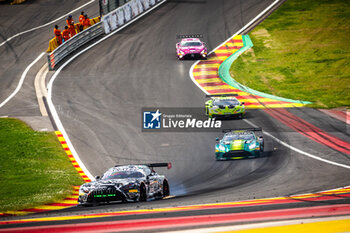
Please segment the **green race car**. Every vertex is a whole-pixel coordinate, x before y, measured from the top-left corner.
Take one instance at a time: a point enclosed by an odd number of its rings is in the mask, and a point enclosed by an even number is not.
[[[216,138],[215,152],[216,156],[216,160],[223,160],[238,159],[256,157],[260,156],[264,149],[264,141],[262,136],[256,136],[256,131],[262,131],[262,128],[250,128],[252,129],[230,130],[232,129],[222,131],[225,133],[222,139]]]
[[[211,99],[205,102],[205,109],[206,115],[210,118],[223,118],[237,116],[241,118],[243,118],[245,114],[245,109],[244,102],[241,103],[238,99],[233,96],[237,96],[237,94],[230,94],[228,95],[208,95],[205,97],[211,97]]]

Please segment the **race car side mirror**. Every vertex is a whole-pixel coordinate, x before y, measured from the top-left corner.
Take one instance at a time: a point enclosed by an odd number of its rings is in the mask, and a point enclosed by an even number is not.
[[[102,178],[99,176],[95,176],[96,181],[97,180],[100,180]]]
[[[241,102],[241,105],[244,105],[245,103],[246,102]]]
[[[220,140],[217,136],[216,141],[216,142],[220,142],[218,141]]]

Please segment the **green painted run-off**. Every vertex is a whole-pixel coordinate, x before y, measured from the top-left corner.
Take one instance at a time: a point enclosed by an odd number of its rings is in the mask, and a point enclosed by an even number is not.
[[[230,56],[220,65],[218,73],[219,73],[219,77],[226,83],[231,86],[240,90],[251,94],[281,101],[296,103],[307,104],[311,104],[311,102],[298,100],[294,100],[276,96],[269,94],[257,91],[241,84],[231,77],[230,73],[229,71],[232,64],[240,55],[252,47],[253,47],[253,44],[249,36],[250,35],[242,35],[243,42],[244,46],[236,52],[234,53]]]

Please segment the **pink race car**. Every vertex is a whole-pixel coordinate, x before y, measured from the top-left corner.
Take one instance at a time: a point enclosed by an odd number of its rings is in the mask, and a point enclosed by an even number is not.
[[[183,38],[180,42],[176,44],[177,55],[178,59],[183,59],[186,57],[190,57],[192,58],[197,57],[206,58],[207,56],[207,51],[206,44],[199,39],[203,37],[202,35],[178,35],[177,38]]]

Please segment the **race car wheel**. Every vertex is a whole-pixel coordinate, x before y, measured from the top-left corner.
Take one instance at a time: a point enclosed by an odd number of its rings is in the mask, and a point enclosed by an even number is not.
[[[166,197],[170,195],[170,191],[168,182],[165,180],[164,179],[163,188],[163,197]]]
[[[260,147],[260,152],[263,152],[264,150],[264,142],[262,140]]]
[[[148,200],[147,199],[146,188],[144,184],[141,184],[140,189],[140,195],[139,200],[140,202],[144,202]]]
[[[81,203],[83,204],[78,204],[84,207],[89,207],[93,206],[93,203]]]
[[[124,203],[128,202],[127,201],[127,200],[124,196],[122,199],[121,197],[121,202]]]
[[[90,202],[82,203],[81,205],[85,207],[94,207],[98,205],[99,203],[95,201]]]

